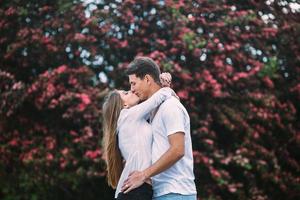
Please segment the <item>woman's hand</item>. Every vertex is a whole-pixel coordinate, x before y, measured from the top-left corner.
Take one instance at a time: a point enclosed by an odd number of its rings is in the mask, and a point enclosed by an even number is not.
[[[160,81],[162,85],[162,87],[170,87],[171,85],[172,77],[170,73],[166,72],[165,72],[161,74],[160,75]]]

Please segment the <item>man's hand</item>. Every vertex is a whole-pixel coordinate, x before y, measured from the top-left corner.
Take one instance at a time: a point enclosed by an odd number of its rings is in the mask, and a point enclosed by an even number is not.
[[[133,172],[129,174],[128,178],[125,180],[123,185],[121,189],[121,190],[123,193],[127,193],[132,190],[140,186],[146,181],[146,177],[144,173],[145,172],[137,171],[133,171]]]

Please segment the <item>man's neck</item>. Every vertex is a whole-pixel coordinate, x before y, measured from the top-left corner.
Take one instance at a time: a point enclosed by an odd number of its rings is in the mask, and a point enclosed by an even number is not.
[[[156,84],[154,85],[152,85],[154,86],[150,88],[150,91],[148,97],[149,98],[160,89],[161,89],[161,86],[160,86]]]

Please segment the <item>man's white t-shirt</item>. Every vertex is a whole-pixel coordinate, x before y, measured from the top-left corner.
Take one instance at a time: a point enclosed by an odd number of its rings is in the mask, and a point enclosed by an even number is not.
[[[168,169],[153,177],[152,176],[154,195],[152,196],[156,197],[167,194],[171,193],[175,193],[179,194],[188,195],[197,194],[194,180],[193,165],[193,156],[191,139],[190,130],[190,119],[188,114],[184,106],[180,102],[177,98],[171,97],[161,104],[151,123],[152,127],[153,134],[152,155],[152,163],[154,163],[168,150],[170,145],[168,140],[168,136],[177,132],[183,132],[185,135],[185,152],[184,156]]]

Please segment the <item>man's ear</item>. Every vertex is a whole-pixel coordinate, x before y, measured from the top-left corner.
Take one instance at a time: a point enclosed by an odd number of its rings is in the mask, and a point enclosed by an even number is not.
[[[152,77],[148,74],[146,74],[144,78],[146,80],[147,84],[150,84],[152,80]]]

